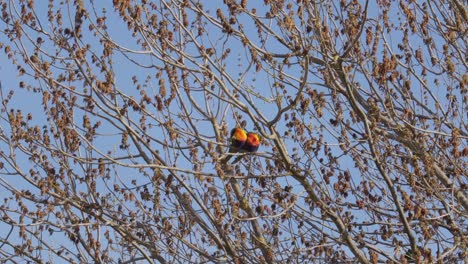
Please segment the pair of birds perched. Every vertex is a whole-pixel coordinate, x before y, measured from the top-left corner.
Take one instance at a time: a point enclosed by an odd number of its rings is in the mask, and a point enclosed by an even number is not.
[[[229,153],[236,153],[241,152],[239,153],[247,152],[252,153],[257,151],[260,145],[261,141],[261,137],[257,134],[252,132],[248,132],[243,129],[239,127],[237,127],[231,130],[230,139],[230,144]],[[227,162],[233,155],[227,155],[221,162]],[[241,159],[239,158],[234,161],[234,163]]]

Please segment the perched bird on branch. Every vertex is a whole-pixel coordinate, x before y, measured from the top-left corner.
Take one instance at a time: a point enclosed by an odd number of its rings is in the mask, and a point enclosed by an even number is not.
[[[243,129],[239,127],[237,127],[231,130],[230,139],[230,144],[229,153],[237,153],[242,151],[242,149],[246,142],[248,138],[247,136],[247,132]],[[232,156],[231,154],[227,154],[227,156],[221,159],[221,163],[226,163]]]
[[[261,143],[261,137],[256,133],[252,132],[248,132],[247,134],[247,138],[245,144],[243,144],[242,149],[243,150],[246,152],[256,152],[258,149]]]
[[[248,132],[246,142],[242,145],[241,152],[244,153],[253,153],[257,151],[258,150],[261,143],[261,137],[257,134],[253,132]],[[234,164],[238,162],[242,159],[244,155],[239,155],[232,163]]]
[[[232,153],[237,152],[243,147],[246,142],[248,138],[247,132],[243,129],[239,127],[237,127],[231,130],[231,136],[230,151],[228,151]]]

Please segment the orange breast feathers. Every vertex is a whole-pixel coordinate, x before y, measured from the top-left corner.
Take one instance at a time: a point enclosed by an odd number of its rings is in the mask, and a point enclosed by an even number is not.
[[[258,149],[261,143],[261,137],[257,134],[252,132],[248,132],[250,133],[247,133],[247,138],[245,143],[243,146],[243,150],[244,150],[248,152],[256,152]]]

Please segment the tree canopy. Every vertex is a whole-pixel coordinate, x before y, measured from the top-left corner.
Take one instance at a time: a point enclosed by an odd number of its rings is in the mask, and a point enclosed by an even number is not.
[[[239,1],[160,0],[66,1],[0,0],[1,96],[0,135],[0,261],[51,263],[205,263],[443,263],[468,261],[468,191],[467,163],[468,13],[466,3],[459,0],[411,1],[289,1],[285,0]],[[230,147],[231,129],[237,127],[256,134],[261,143],[258,150]]]

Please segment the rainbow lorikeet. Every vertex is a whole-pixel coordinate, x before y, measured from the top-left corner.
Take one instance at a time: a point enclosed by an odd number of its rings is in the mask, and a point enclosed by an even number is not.
[[[246,141],[243,145],[241,151],[242,152],[249,153],[253,153],[257,151],[258,150],[261,143],[261,137],[257,134],[252,132],[248,132]],[[241,156],[239,156],[232,162],[233,164],[238,162],[243,158],[242,154]]]
[[[229,153],[236,153],[241,151],[243,147],[247,140],[247,132],[243,129],[239,127],[237,127],[231,130],[230,139],[230,144]],[[228,154],[228,155],[221,160],[222,163],[225,163],[233,156]]]
[[[248,132],[247,134],[247,138],[245,143],[242,147],[242,149],[246,152],[256,152],[258,149],[261,143],[261,137],[257,134],[252,132]]]
[[[237,127],[231,130],[231,136],[230,151],[228,152],[234,153],[232,152],[237,152],[243,147],[246,142],[248,138],[247,132],[244,129]]]

